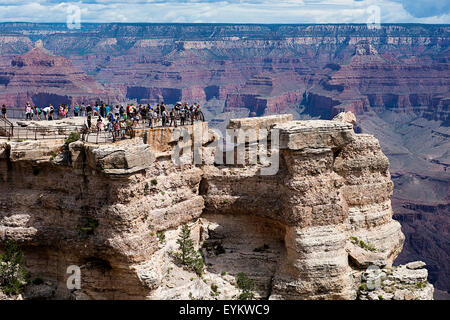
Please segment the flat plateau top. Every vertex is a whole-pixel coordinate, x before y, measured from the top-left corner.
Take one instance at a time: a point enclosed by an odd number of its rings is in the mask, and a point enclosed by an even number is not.
[[[319,130],[319,131],[324,130],[352,130],[352,125],[348,123],[338,121],[326,120],[299,120],[297,121],[292,121],[276,124],[275,128],[288,132],[302,131]]]

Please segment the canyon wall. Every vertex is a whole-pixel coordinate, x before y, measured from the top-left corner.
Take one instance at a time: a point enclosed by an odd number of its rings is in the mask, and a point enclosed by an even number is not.
[[[0,238],[2,245],[9,239],[16,240],[24,252],[25,264],[34,278],[43,279],[44,284],[26,289],[25,298],[106,299],[232,299],[240,295],[234,276],[243,271],[255,281],[256,298],[286,299],[382,299],[432,299],[433,286],[427,282],[427,272],[422,262],[394,268],[393,262],[402,249],[404,237],[398,222],[392,219],[391,197],[393,186],[389,173],[389,162],[374,136],[354,134],[352,123],[337,121],[293,121],[291,115],[231,120],[227,127],[231,130],[271,130],[264,143],[251,137],[234,145],[236,149],[263,150],[272,161],[253,161],[248,151],[242,161],[235,158],[234,149],[223,152],[216,148],[216,136],[204,122],[184,128],[189,139],[178,163],[171,156],[176,153],[180,136],[175,128],[138,129],[134,139],[114,143],[97,145],[81,141],[66,144],[61,140],[2,141],[0,151]],[[173,253],[177,248],[176,240],[182,223],[189,223],[197,247],[201,248],[206,270],[201,278],[174,262]],[[81,267],[81,290],[67,290],[67,267],[72,265]],[[201,155],[200,162],[194,166],[189,149]],[[380,285],[374,289],[366,287],[374,279],[380,279]],[[225,157],[234,161],[221,162]]]
[[[198,101],[204,103],[212,98],[226,99],[228,94],[255,95],[262,99],[276,98],[282,101],[281,108],[266,106],[267,110],[248,104],[244,106],[257,114],[282,112],[286,105],[296,108],[301,100],[294,100],[288,95],[297,92],[335,98],[343,106],[354,103],[361,103],[365,106],[352,111],[359,112],[369,109],[379,110],[392,108],[417,112],[431,118],[446,120],[448,116],[448,62],[449,28],[445,25],[383,25],[380,30],[370,29],[365,25],[247,25],[175,24],[83,24],[81,30],[68,30],[64,24],[3,23],[0,27],[0,53],[5,64],[9,64],[8,57],[25,53],[33,48],[35,40],[42,41],[44,47],[54,54],[64,56],[103,85],[120,93],[123,97],[151,102],[165,99],[173,102],[177,100]],[[239,99],[229,99],[227,105],[229,109],[243,107]],[[160,93],[169,90],[176,90],[176,97],[171,93]],[[317,105],[309,103],[307,107],[315,109]],[[217,94],[209,94],[213,86]]]
[[[79,69],[73,67],[71,61],[60,56],[57,56],[44,49],[41,41],[37,41],[35,47],[25,54],[15,56],[10,60],[10,65],[0,69],[0,82],[2,86],[0,89],[0,100],[9,107],[23,107],[28,102],[41,107],[47,106],[51,103],[57,107],[58,104],[66,104],[70,105],[83,102],[92,104],[99,99],[108,101],[112,98],[112,94],[95,81],[93,77],[87,75]]]

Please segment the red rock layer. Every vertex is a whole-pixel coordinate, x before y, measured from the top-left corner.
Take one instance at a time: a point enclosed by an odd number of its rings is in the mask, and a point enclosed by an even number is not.
[[[66,103],[70,104],[84,102],[92,103],[97,100],[102,99],[107,101],[115,98],[102,86],[95,81],[93,77],[85,74],[82,70],[73,67],[71,61],[60,56],[53,55],[38,44],[37,46],[25,54],[18,56],[14,56],[10,62],[10,66],[0,69],[0,101],[12,107],[23,107],[28,101],[40,106],[45,106],[51,103],[53,104]]]

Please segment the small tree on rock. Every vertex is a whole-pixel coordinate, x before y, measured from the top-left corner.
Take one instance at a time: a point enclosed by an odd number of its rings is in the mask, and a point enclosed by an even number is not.
[[[193,270],[199,275],[202,275],[204,265],[202,256],[200,252],[195,250],[194,246],[194,242],[191,237],[190,230],[189,226],[187,224],[183,224],[178,240],[177,238],[177,243],[179,247],[179,251],[175,253],[175,257],[177,261],[181,264],[189,267]]]
[[[21,293],[23,289],[26,284],[28,273],[23,267],[23,259],[21,251],[17,245],[13,240],[9,240],[6,246],[4,255],[0,255],[0,288],[5,294],[10,295],[16,295]]]

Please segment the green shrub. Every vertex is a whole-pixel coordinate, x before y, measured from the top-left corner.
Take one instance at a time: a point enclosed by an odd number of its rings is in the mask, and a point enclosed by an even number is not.
[[[377,251],[375,247],[374,247],[369,243],[365,243],[365,242],[361,240],[356,237],[351,237],[351,242],[356,245],[357,245],[362,248],[366,250],[374,252]]]
[[[6,246],[4,255],[0,255],[0,287],[3,292],[8,295],[16,295],[21,293],[23,289],[27,282],[28,272],[24,269],[23,264],[23,260],[22,253],[18,246],[13,240],[9,240]]]
[[[251,300],[255,298],[255,295],[253,291],[254,289],[254,281],[248,277],[245,273],[241,272],[237,274],[236,280],[238,288],[242,290],[242,291],[238,298],[240,300]]]
[[[211,285],[211,289],[210,296],[213,297],[217,297],[221,294],[220,293],[218,290],[218,286],[214,283],[212,284]]]
[[[79,140],[80,138],[80,134],[81,133],[73,131],[75,132],[71,132],[68,137],[65,141],[66,144],[70,144],[71,143]]]
[[[157,179],[152,179],[151,182],[152,185],[155,186],[156,186],[158,182],[157,183]]]
[[[197,253],[196,253],[192,263],[192,267],[195,273],[199,276],[200,276],[203,274],[204,264],[203,258],[200,250],[198,250]]]
[[[165,235],[163,231],[158,231],[157,234],[158,239],[161,244],[164,244],[165,242]]]
[[[420,281],[416,283],[416,287],[417,289],[421,289],[425,287],[426,287],[426,283]]]

